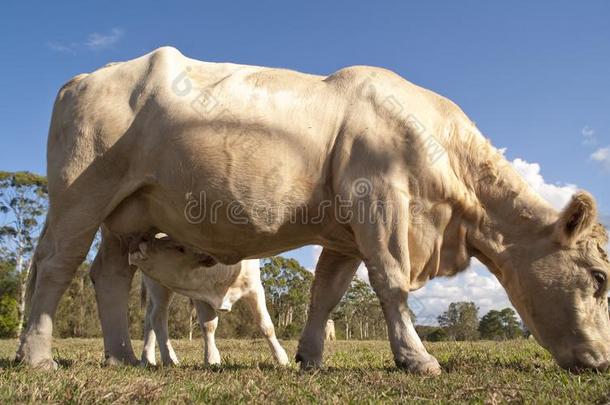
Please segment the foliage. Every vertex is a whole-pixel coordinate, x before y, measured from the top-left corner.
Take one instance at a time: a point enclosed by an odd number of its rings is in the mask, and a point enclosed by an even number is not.
[[[355,338],[366,339],[383,338],[387,337],[386,326],[378,299],[370,286],[358,278],[355,278],[339,304],[333,315],[335,322],[335,327],[337,336],[346,340]],[[358,327],[356,335],[356,326]]]
[[[18,313],[18,303],[14,298],[7,294],[0,296],[0,338],[12,337],[16,336],[16,333],[19,320]]]
[[[456,303],[451,303],[447,311],[446,311],[438,317],[438,322],[441,327],[444,328],[449,340],[456,340],[460,341],[465,340],[475,340],[479,338],[478,325],[478,307],[472,302],[458,302]]]
[[[264,259],[261,271],[261,279],[263,283],[270,313],[276,327],[278,336],[285,338],[296,337],[294,324],[302,326],[306,321],[309,298],[309,293],[314,275],[305,269],[294,259],[290,259],[279,256]]]
[[[501,311],[493,310],[489,311],[486,315],[482,317],[478,327],[482,339],[499,340],[512,339],[523,336],[523,332],[521,328],[515,312],[510,308],[505,308]]]
[[[25,295],[25,285],[29,271],[29,266],[37,238],[42,226],[43,218],[46,212],[47,200],[47,182],[45,177],[27,172],[0,172],[0,213],[4,214],[4,219],[0,226],[0,259],[14,263],[15,270],[19,283],[19,295],[14,297],[18,303],[18,331],[23,322],[25,307],[24,299]]]
[[[13,262],[9,261],[0,261],[0,296],[8,295],[16,299],[18,298],[20,285],[19,280],[19,276],[16,272],[15,266]]]
[[[0,172],[0,212],[7,216],[5,223],[0,228],[0,246],[6,258],[18,259],[20,255],[29,255],[34,251],[36,237],[41,228],[41,220],[46,212],[47,185],[45,177],[27,172]]]

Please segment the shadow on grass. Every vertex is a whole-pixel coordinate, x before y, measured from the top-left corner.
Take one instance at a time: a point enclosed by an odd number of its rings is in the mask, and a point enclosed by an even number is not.
[[[25,363],[19,362],[11,358],[0,358],[0,369],[6,369],[26,367],[27,366]],[[74,366],[74,360],[62,359],[54,359],[57,364],[59,368],[69,368]]]
[[[191,364],[183,364],[178,367],[193,371],[204,371],[217,373],[228,372],[233,372],[247,370],[278,371],[276,370],[287,371],[292,369],[283,367],[270,363],[247,364],[231,363],[227,363],[219,365]]]

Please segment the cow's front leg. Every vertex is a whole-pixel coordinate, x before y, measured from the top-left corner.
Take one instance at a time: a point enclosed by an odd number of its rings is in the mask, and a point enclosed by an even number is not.
[[[127,252],[121,245],[120,240],[102,227],[102,241],[90,271],[90,276],[94,286],[99,315],[103,334],[105,358],[105,364],[109,365],[122,364],[130,364],[134,365],[138,363],[132,348],[129,331],[128,300],[135,268],[128,265]]]
[[[218,317],[215,310],[210,305],[203,301],[197,300],[193,300],[197,313],[197,314],[204,340],[204,360],[207,365],[219,365],[221,361],[220,353],[215,343],[215,333],[218,323]]]
[[[387,324],[390,343],[396,365],[413,373],[428,375],[437,375],[442,371],[436,359],[427,352],[416,332],[410,318],[407,301],[410,284],[410,265],[408,239],[409,213],[409,199],[402,191],[390,189],[383,194],[366,199],[366,203],[359,206],[364,208],[368,220],[354,225],[356,239],[367,266],[370,281],[380,301]]]
[[[373,265],[369,268],[369,278],[382,306],[388,329],[389,339],[395,362],[398,367],[417,374],[432,375],[438,375],[441,371],[438,361],[427,352],[415,330],[409,315],[409,311],[407,303],[408,293],[404,288],[399,287],[395,284],[401,277],[399,268],[388,264],[377,267]]]
[[[255,290],[245,297],[254,319],[260,331],[266,340],[271,350],[276,361],[283,366],[289,364],[288,356],[276,337],[274,326],[267,309],[265,300],[264,289],[259,279],[259,283],[256,287]]]
[[[360,259],[344,255],[324,247],[317,264],[311,293],[308,318],[299,342],[296,359],[302,369],[318,368],[322,366],[322,357],[324,346],[325,327],[330,313],[339,302],[348,288],[361,261]]]

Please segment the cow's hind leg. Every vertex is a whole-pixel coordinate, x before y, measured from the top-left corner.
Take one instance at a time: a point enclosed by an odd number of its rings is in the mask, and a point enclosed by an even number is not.
[[[261,333],[267,341],[275,359],[280,365],[287,365],[289,362],[287,354],[277,339],[273,323],[267,309],[265,300],[264,289],[260,281],[256,287],[249,295],[245,296],[246,301],[257,324]]]
[[[204,341],[204,360],[207,365],[218,365],[221,361],[220,353],[215,342],[215,333],[218,323],[218,317],[215,310],[210,305],[203,301],[197,300],[193,300],[197,313],[198,318]]]
[[[102,242],[91,269],[90,275],[94,285],[104,340],[105,356],[105,363],[109,365],[118,364],[130,364],[134,365],[138,363],[132,348],[129,331],[128,300],[135,268],[128,265],[128,252],[125,246],[121,246],[121,241],[102,226]]]
[[[324,247],[318,261],[311,291],[309,313],[307,321],[299,342],[296,358],[302,369],[319,368],[322,364],[322,356],[324,345],[325,326],[330,313],[339,302],[350,284],[361,261],[360,259],[344,255]]]
[[[85,258],[87,254],[95,234],[100,224],[87,215],[82,215],[82,211],[74,212],[65,211],[61,217],[53,216],[49,213],[45,227],[41,235],[33,258],[30,277],[27,292],[27,298],[29,310],[28,323],[21,337],[20,344],[16,354],[16,360],[34,366],[44,368],[56,368],[57,364],[53,361],[51,348],[52,338],[53,319],[59,300],[73,278],[76,270]]]

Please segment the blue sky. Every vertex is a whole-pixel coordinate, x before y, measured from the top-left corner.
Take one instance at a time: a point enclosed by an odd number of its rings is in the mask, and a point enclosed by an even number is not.
[[[149,1],[107,2],[3,2],[0,18],[0,137],[0,169],[45,172],[45,148],[52,103],[58,88],[73,75],[93,70],[109,62],[134,58],[163,45],[173,45],[192,58],[282,67],[326,75],[347,65],[361,64],[382,66],[395,71],[409,80],[449,97],[463,108],[495,146],[507,148],[506,155],[542,194],[557,205],[565,200],[574,187],[587,189],[597,197],[602,212],[610,213],[610,25],[610,1],[495,2],[477,1],[416,3],[404,1],[229,2],[206,5],[202,2],[170,2],[159,5]],[[424,292],[452,290],[469,298],[467,276],[429,287]],[[307,248],[291,253],[311,269],[315,264],[315,250]],[[483,286],[491,279],[483,269],[476,266],[474,273]],[[500,294],[489,299],[499,301]]]

